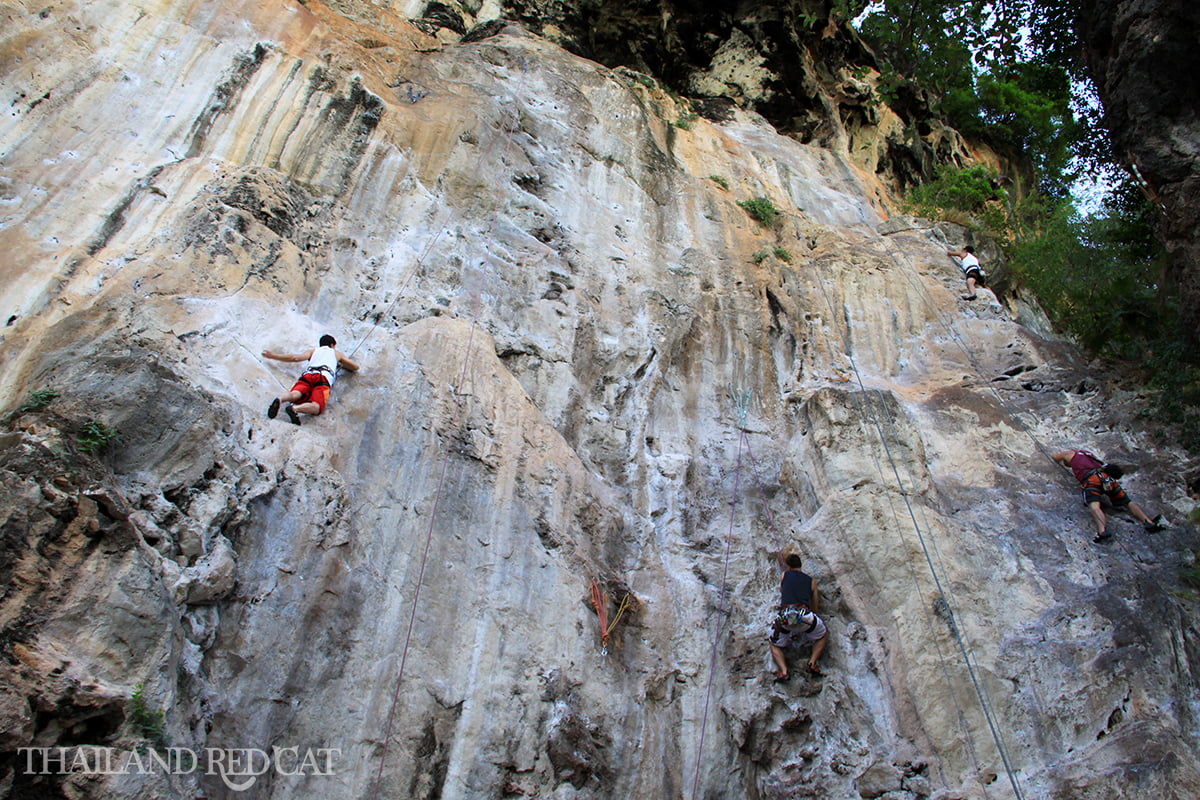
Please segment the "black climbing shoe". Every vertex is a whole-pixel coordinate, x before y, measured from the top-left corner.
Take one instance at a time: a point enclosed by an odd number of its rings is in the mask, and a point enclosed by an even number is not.
[[[277,397],[271,403],[268,409],[267,413],[268,419],[275,419],[278,413],[280,405],[280,401]]]
[[[1144,529],[1146,533],[1155,533],[1163,530],[1167,527],[1162,514],[1158,514],[1151,522],[1144,525]]]
[[[302,424],[298,413],[294,410],[293,406],[289,405],[285,409],[288,416],[290,420],[293,424],[298,426]]]
[[[977,299],[977,295],[970,295],[968,296],[962,296],[962,299],[968,301],[973,301]]]
[[[1103,542],[1111,538],[1113,534],[1107,531],[1102,531],[1095,537],[1093,541],[1097,543]]]
[[[791,677],[790,673],[787,674],[777,675],[774,680],[775,683],[785,683],[789,682]]]

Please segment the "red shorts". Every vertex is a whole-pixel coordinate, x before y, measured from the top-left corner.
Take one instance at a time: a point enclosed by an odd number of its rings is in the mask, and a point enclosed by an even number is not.
[[[292,388],[292,392],[298,392],[301,396],[300,402],[312,401],[320,407],[318,413],[323,413],[331,392],[331,388],[325,376],[319,373],[306,373],[299,378]]]
[[[1118,482],[1109,479],[1107,487],[1103,478],[1098,474],[1088,475],[1082,486],[1085,505],[1101,501],[1106,495],[1112,504],[1117,507],[1128,505],[1131,501],[1123,490]]]

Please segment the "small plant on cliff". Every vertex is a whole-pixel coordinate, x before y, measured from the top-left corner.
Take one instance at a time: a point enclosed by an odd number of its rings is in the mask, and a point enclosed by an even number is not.
[[[692,130],[692,125],[700,116],[694,112],[690,112],[681,116],[680,119],[673,123],[677,127],[684,130]]]
[[[130,718],[139,735],[153,747],[157,749],[168,747],[169,743],[165,731],[165,712],[161,709],[150,708],[145,698],[143,685],[139,683],[135,688],[130,698]]]
[[[708,179],[720,186],[727,191],[729,190],[730,186],[728,180],[721,176],[713,174],[708,176]]]
[[[1000,187],[998,175],[986,166],[978,165],[961,169],[948,165],[937,167],[935,179],[913,189],[906,199],[907,210],[920,216],[941,220],[960,222],[964,214],[975,221],[969,227],[982,227],[997,238],[1009,238],[1003,234],[1008,227],[1008,214],[1007,193]]]
[[[773,251],[776,258],[786,263],[790,264],[792,261],[792,257],[789,251],[782,247],[776,247]]]
[[[1181,582],[1185,585],[1194,590],[1200,590],[1200,550],[1193,553],[1194,562],[1191,565],[1181,568],[1179,575]],[[1191,599],[1195,599],[1195,595],[1190,593],[1184,593]]]
[[[16,410],[20,414],[43,409],[49,405],[53,400],[60,396],[60,393],[54,390],[46,389],[43,389],[32,392],[26,402]]]
[[[766,228],[774,225],[781,212],[768,198],[760,196],[752,199],[738,202],[741,207],[754,219]]]
[[[103,451],[118,434],[117,430],[99,421],[92,420],[83,424],[77,437],[77,441],[81,449],[86,453],[94,454]]]
[[[753,258],[755,264],[760,264],[764,261],[769,257],[769,253],[765,250],[761,250],[754,253]]]

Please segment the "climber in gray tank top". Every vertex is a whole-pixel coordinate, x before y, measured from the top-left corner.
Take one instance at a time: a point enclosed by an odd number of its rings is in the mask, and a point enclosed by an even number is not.
[[[784,570],[780,584],[780,602],[772,619],[768,635],[768,639],[772,658],[777,668],[775,682],[787,682],[790,678],[785,651],[791,645],[811,645],[812,649],[807,665],[808,673],[815,675],[822,675],[818,663],[827,645],[827,629],[825,624],[817,615],[819,603],[819,593],[815,580],[801,570],[802,560],[798,554],[786,554],[781,551],[778,556],[780,565]]]

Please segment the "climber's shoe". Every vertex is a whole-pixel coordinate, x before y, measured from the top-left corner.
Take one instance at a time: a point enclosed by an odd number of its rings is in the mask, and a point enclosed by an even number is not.
[[[1164,530],[1167,526],[1162,514],[1159,514],[1150,522],[1144,525],[1144,529],[1146,533],[1155,533]]]
[[[1095,537],[1093,541],[1097,543],[1103,542],[1111,538],[1113,534],[1107,530],[1101,532]]]
[[[268,409],[267,413],[268,419],[275,419],[278,413],[280,405],[280,401],[277,397],[271,403]]]
[[[790,673],[777,673],[774,682],[777,683],[785,683],[789,682],[790,678]]]
[[[824,674],[816,663],[809,663],[807,666],[807,670],[808,674],[816,677],[820,677]]]
[[[295,425],[299,426],[301,423],[298,413],[294,410],[293,406],[289,405],[285,409],[290,421]]]
[[[968,301],[973,301],[977,299],[977,295],[973,294],[968,296],[966,295],[962,296],[962,299]]]

